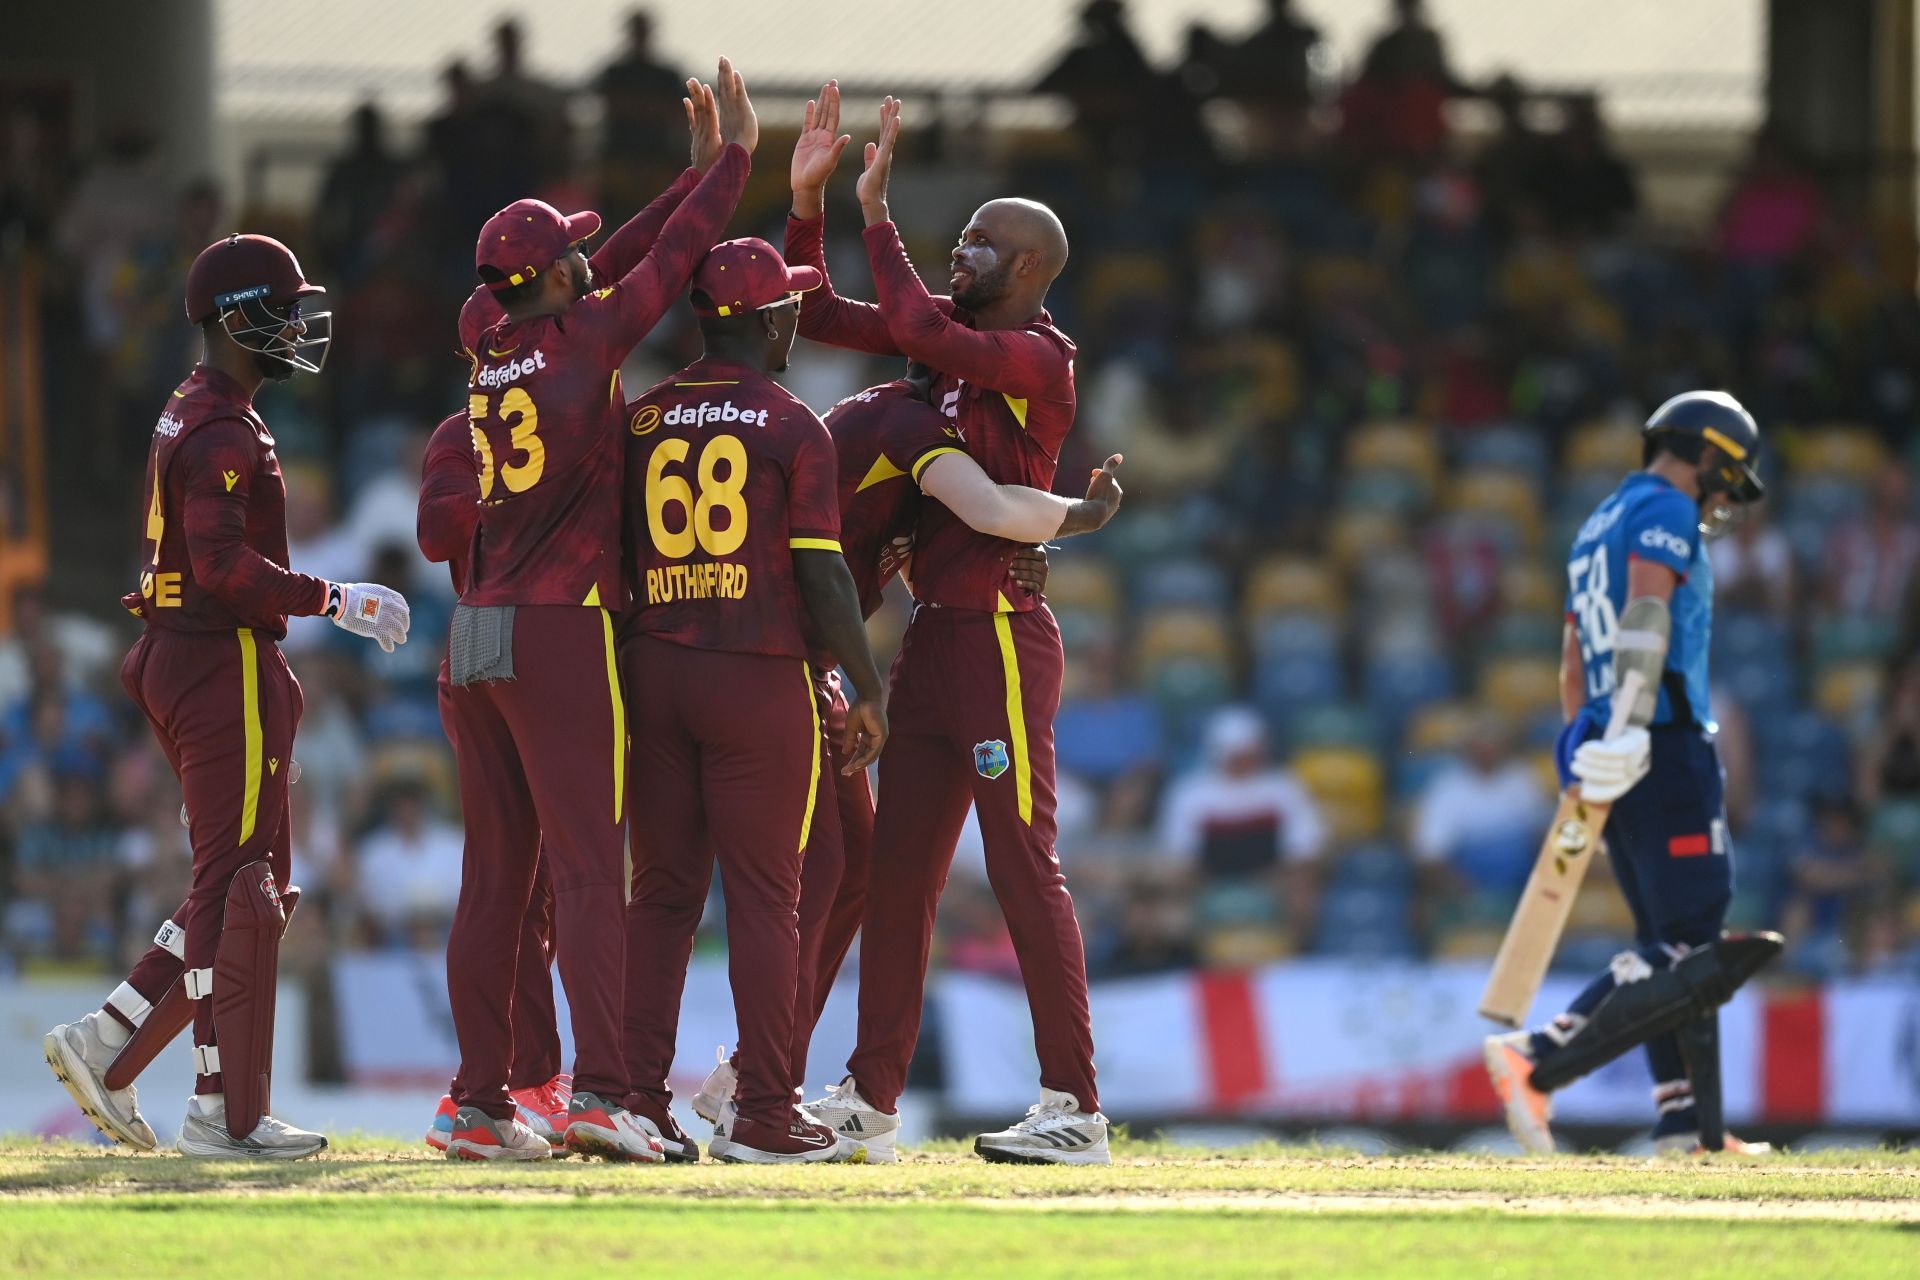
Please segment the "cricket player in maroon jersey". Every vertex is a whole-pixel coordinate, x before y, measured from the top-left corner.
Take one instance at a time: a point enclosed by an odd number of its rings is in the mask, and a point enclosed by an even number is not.
[[[289,615],[323,615],[390,650],[407,639],[408,608],[399,594],[379,585],[334,583],[288,570],[284,483],[271,434],[251,403],[262,382],[320,370],[330,338],[330,314],[312,309],[325,290],[306,281],[296,258],[283,244],[262,235],[232,235],[204,249],[187,273],[186,312],[203,333],[204,358],[172,393],[156,425],[142,489],[142,572],[138,591],[122,601],[146,626],[122,667],[122,685],[147,717],[182,786],[194,863],[188,897],[104,1008],[46,1034],[48,1064],[95,1125],[110,1138],[150,1151],[157,1139],[138,1111],[133,1078],[191,1021],[197,1076],[177,1149],[193,1156],[292,1159],[324,1150],[327,1140],[269,1115],[277,949],[299,890],[289,887],[291,751],[302,705],[299,687],[277,646]]]
[[[450,708],[462,749],[460,777],[467,840],[462,887],[448,948],[449,991],[462,1060],[452,1093],[458,1106],[448,1150],[450,1159],[545,1159],[551,1148],[517,1120],[507,1089],[512,1045],[510,1013],[520,934],[543,850],[554,883],[557,960],[568,991],[576,1053],[565,1145],[576,1151],[650,1163],[665,1159],[657,1138],[620,1103],[628,1088],[620,1028],[625,949],[622,882],[627,728],[614,647],[614,613],[625,607],[619,526],[624,411],[617,368],[684,289],[693,269],[730,217],[745,184],[758,128],[741,76],[722,58],[714,103],[723,152],[663,226],[651,251],[620,279],[597,289],[580,243],[600,227],[596,214],[562,215],[539,201],[520,200],[489,219],[476,244],[476,267],[506,315],[479,337],[470,382],[469,418],[479,465],[480,514],[449,644]]]
[[[979,815],[990,881],[1007,918],[1032,1012],[1041,1076],[1040,1102],[1016,1125],[978,1138],[975,1151],[992,1160],[1107,1164],[1107,1122],[1097,1109],[1083,944],[1055,849],[1053,727],[1064,660],[1057,627],[1040,597],[1020,589],[1006,573],[1017,544],[976,533],[939,503],[926,503],[916,535],[913,583],[918,604],[891,677],[898,732],[881,770],[863,948],[859,1041],[846,1080],[811,1110],[836,1128],[872,1136],[897,1132],[896,1104],[918,1034],[924,978],[938,898],[970,800]],[[1051,323],[1043,301],[1068,256],[1065,232],[1049,209],[1025,200],[995,200],[975,212],[952,255],[951,298],[933,298],[912,269],[890,217],[885,197],[901,109],[888,98],[858,186],[879,306],[848,302],[824,284],[802,305],[802,335],[863,351],[905,354],[939,371],[934,393],[975,460],[994,481],[1049,488],[1075,411],[1074,344]],[[821,266],[823,189],[848,138],[838,134],[838,89],[827,85],[795,147],[787,253],[798,263]]]
[[[858,392],[837,404],[824,419],[836,446],[842,550],[860,595],[862,616],[870,618],[882,604],[884,587],[909,563],[922,492],[940,501],[976,530],[1026,544],[1085,533],[1106,525],[1123,496],[1116,473],[1122,459],[1116,454],[1091,476],[1086,499],[1074,502],[1034,488],[996,485],[960,447],[953,427],[928,401],[932,372],[912,362],[904,378]],[[837,743],[847,709],[832,654],[810,633],[809,646],[817,697],[828,733],[830,767],[822,772],[815,822],[803,865],[799,912],[801,947],[789,1076],[803,1083],[812,1034],[864,914],[874,817],[866,771],[847,773]],[[714,1122],[736,1086],[738,1062],[723,1055],[690,1103],[697,1114]],[[1023,548],[1010,569],[1017,580],[1035,592],[1045,586],[1045,553]],[[884,1142],[868,1158],[887,1161],[894,1153]]]
[[[563,1142],[573,1076],[560,1071],[560,1048],[551,983],[553,898],[547,860],[541,857],[522,934],[513,994],[513,1050],[507,1083],[519,1120],[552,1144]],[[429,560],[448,563],[457,595],[466,588],[466,560],[479,514],[478,460],[465,413],[443,420],[431,439],[425,456],[417,528],[420,547]],[[691,164],[666,191],[610,235],[588,259],[593,279],[620,278],[650,252],[662,227],[724,150],[711,88],[689,78],[685,103],[692,142]],[[458,320],[459,348],[472,363],[483,333],[501,321],[505,314],[490,288],[478,285],[463,305]],[[424,1141],[435,1150],[446,1151],[457,1109],[450,1092],[442,1097]],[[458,763],[460,751],[456,722],[447,705],[452,691],[444,658],[438,683],[443,722]]]
[[[553,894],[546,858],[539,859],[530,902],[522,925],[513,984],[512,1051],[507,1085],[519,1120],[554,1146],[563,1142],[572,1077],[560,1070],[561,1049],[551,982]],[[479,515],[478,465],[467,415],[463,412],[444,419],[432,435],[423,459],[422,485],[417,514],[417,540],[428,560],[447,563],[456,595],[464,591],[467,579],[466,561]],[[444,657],[437,682],[441,718],[458,766],[461,756],[457,720],[449,706],[453,691]],[[442,1098],[425,1138],[428,1146],[445,1153],[457,1111],[450,1092]],[[462,308],[461,331],[466,332],[478,300],[477,294]],[[523,836],[538,843],[538,828]],[[497,305],[487,299],[487,309],[497,312]]]
[[[695,274],[692,297],[706,349],[703,358],[646,392],[630,409],[626,503],[633,609],[624,624],[621,660],[634,715],[633,895],[628,909],[627,1060],[634,1087],[627,1104],[653,1122],[672,1156],[693,1160],[698,1150],[670,1116],[668,1080],[687,966],[716,859],[721,869],[742,1071],[736,1096],[720,1115],[710,1152],[717,1159],[755,1164],[854,1160],[863,1150],[797,1111],[788,1066],[800,949],[796,912],[825,753],[805,633],[808,617],[858,690],[842,741],[849,771],[865,768],[887,737],[880,678],[866,640],[858,593],[840,549],[834,444],[820,420],[769,376],[787,367],[801,291],[819,285],[818,272],[790,269],[767,242],[745,238],[715,246]]]

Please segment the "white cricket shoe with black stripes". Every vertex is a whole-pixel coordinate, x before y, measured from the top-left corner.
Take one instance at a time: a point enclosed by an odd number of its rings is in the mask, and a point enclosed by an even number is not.
[[[843,1137],[865,1148],[867,1163],[896,1163],[898,1159],[896,1144],[900,1122],[898,1114],[890,1114],[877,1110],[861,1096],[851,1076],[847,1076],[837,1085],[830,1087],[823,1098],[803,1104],[799,1109],[815,1122],[825,1125]]]
[[[1111,1165],[1107,1120],[1102,1114],[1084,1112],[1072,1094],[1042,1088],[1040,1102],[1029,1109],[1025,1118],[1004,1130],[980,1135],[975,1142],[976,1153],[991,1162]]]

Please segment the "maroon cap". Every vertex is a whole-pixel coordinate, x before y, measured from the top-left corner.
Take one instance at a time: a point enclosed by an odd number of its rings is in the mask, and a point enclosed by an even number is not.
[[[571,246],[598,232],[602,223],[597,213],[581,212],[565,217],[546,202],[531,198],[518,200],[497,213],[482,227],[476,247],[476,268],[492,268],[504,278],[487,282],[490,288],[505,289],[525,283],[565,255]]]
[[[694,306],[697,314],[709,316],[730,316],[783,303],[793,294],[809,291],[823,284],[822,273],[810,266],[790,267],[767,241],[750,237],[727,241],[711,248],[694,272],[692,287],[712,300],[712,307]]]
[[[238,303],[259,299],[281,308],[303,297],[325,293],[325,288],[308,283],[296,257],[286,245],[270,237],[254,234],[232,234],[207,247],[198,256],[188,271],[185,303],[189,320],[197,324],[212,318]]]

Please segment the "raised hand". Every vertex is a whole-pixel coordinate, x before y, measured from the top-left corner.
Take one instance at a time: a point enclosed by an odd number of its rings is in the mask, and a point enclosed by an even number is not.
[[[840,96],[837,81],[831,79],[822,87],[818,99],[807,102],[803,129],[796,141],[790,173],[790,185],[795,197],[794,214],[803,218],[818,216],[824,205],[824,190],[851,136],[839,134]]]
[[[683,98],[683,105],[686,109],[691,140],[691,166],[703,173],[717,161],[725,145],[721,135],[713,89],[694,78],[689,78],[686,83],[687,97]]]
[[[876,141],[867,143],[864,150],[865,167],[857,183],[856,191],[867,226],[888,220],[887,192],[895,145],[899,134],[901,102],[889,95],[881,106],[879,131]]]
[[[747,93],[743,78],[726,57],[719,58],[715,95],[719,129],[723,143],[737,143],[751,153],[757,145],[759,130],[757,118]]]

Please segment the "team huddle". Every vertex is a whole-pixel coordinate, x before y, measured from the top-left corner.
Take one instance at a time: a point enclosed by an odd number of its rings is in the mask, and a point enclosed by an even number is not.
[[[686,83],[692,163],[662,194],[588,253],[602,220],[523,198],[479,230],[476,285],[458,317],[470,396],[434,433],[423,465],[417,537],[458,593],[439,682],[440,715],[457,763],[467,843],[446,974],[461,1063],[425,1140],[450,1158],[539,1160],[570,1152],[645,1163],[698,1160],[700,1148],[673,1117],[668,1079],[693,941],[718,864],[739,1040],[690,1102],[714,1128],[710,1156],[736,1162],[893,1161],[938,902],[966,813],[975,812],[1032,1011],[1041,1090],[1027,1116],[974,1144],[990,1161],[1108,1163],[1108,1122],[1099,1109],[1082,939],[1056,851],[1053,728],[1065,663],[1039,543],[1101,528],[1119,507],[1118,455],[1094,472],[1079,501],[1049,492],[1075,414],[1074,343],[1051,323],[1045,296],[1067,261],[1066,231],[1043,204],[995,199],[971,214],[952,253],[949,294],[931,294],[909,262],[886,202],[901,105],[888,97],[856,187],[877,302],[836,295],[823,258],[825,190],[844,150],[838,84],[823,85],[795,145],[784,250],[754,238],[720,241],[745,188],[760,129],[741,76],[722,58],[714,85]],[[251,403],[263,381],[321,369],[331,327],[291,251],[265,236],[232,235],[203,251],[187,278],[187,310],[207,349],[155,427],[144,491],[143,575],[124,603],[145,625],[122,674],[181,780],[194,864],[188,897],[102,1008],[46,1035],[49,1066],[104,1135],[143,1150],[155,1147],[133,1080],[190,1023],[197,1078],[178,1149],[208,1157],[302,1158],[327,1144],[270,1113],[276,951],[292,910],[288,806],[301,692],[277,646],[290,615],[322,614],[389,649],[408,640],[407,602],[383,585],[333,583],[288,570],[284,488],[272,436]],[[1725,855],[1703,677],[1711,589],[1695,529],[1701,510],[1757,500],[1753,422],[1725,396],[1649,423],[1649,470],[1590,521],[1569,607],[1568,782],[1598,804],[1657,774],[1606,828],[1629,853],[1657,838]],[[1695,974],[1723,922],[1729,881],[1725,859],[1646,871],[1631,894],[1643,944],[1544,1032],[1489,1043],[1488,1062],[1523,1139],[1546,1145],[1546,1067],[1584,1043],[1623,1053],[1648,1024],[1620,993],[1672,995],[1651,973]],[[848,397],[821,419],[780,385],[796,336],[901,361],[899,378]],[[813,1028],[856,934],[861,938],[858,1041],[839,1085],[801,1100]],[[629,401],[618,368],[684,296],[698,324],[703,357]],[[1664,1013],[1653,1051],[1665,1129],[1699,1133],[1686,1080],[1705,1066]],[[894,576],[906,576],[916,605],[897,660],[883,682],[864,629]],[[1652,695],[1602,734],[1616,662]],[[576,1059],[563,1071],[550,968],[557,964],[568,995]],[[1679,1005],[1708,1008],[1691,977]]]

